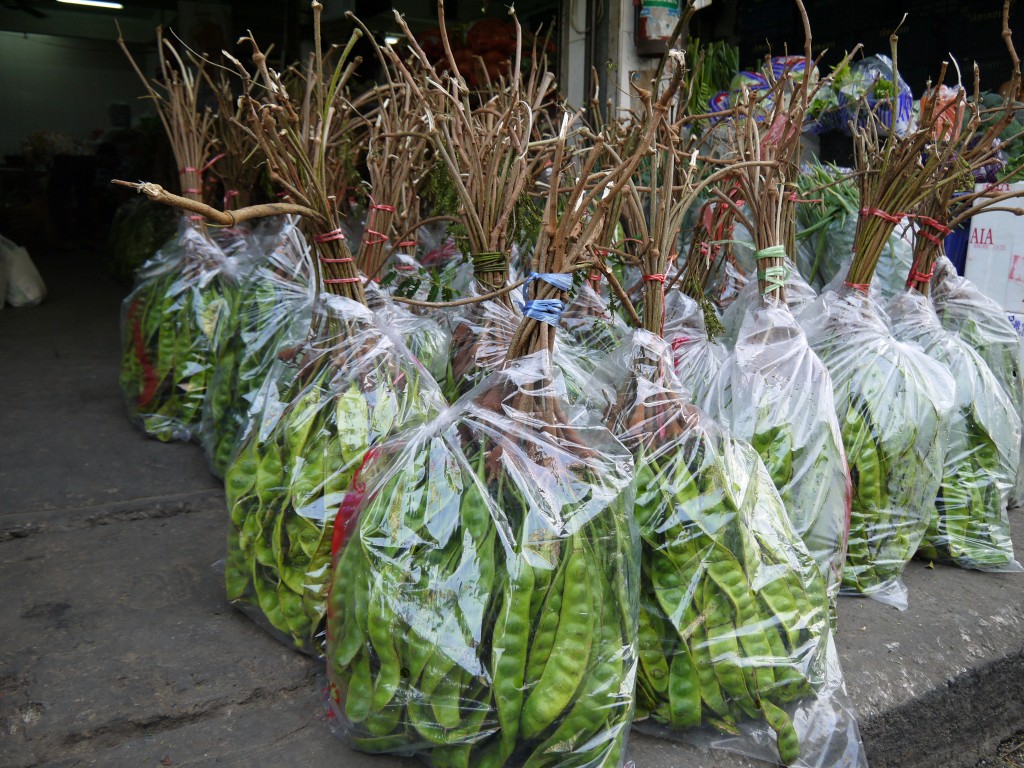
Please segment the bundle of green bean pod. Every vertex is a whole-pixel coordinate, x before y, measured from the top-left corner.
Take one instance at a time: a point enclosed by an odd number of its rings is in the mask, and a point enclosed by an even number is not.
[[[946,329],[956,333],[983,358],[1009,397],[1017,414],[1024,418],[1024,371],[1021,364],[1021,340],[1009,321],[1006,311],[979,290],[972,281],[958,275],[955,268],[947,258],[941,256],[935,264],[931,288],[931,297],[942,324]],[[1024,503],[1024,465],[1018,465],[1010,497],[1013,504]]]
[[[308,245],[293,219],[275,220],[258,239],[266,241],[267,257],[242,282],[237,310],[221,328],[227,338],[216,343],[221,352],[204,401],[202,439],[212,471],[221,478],[249,429],[253,407],[258,408],[257,397],[279,353],[297,347],[308,336],[312,313],[313,291],[312,266]]]
[[[733,436],[693,405],[673,374],[670,344],[647,331],[636,331],[628,355],[632,378],[622,393],[614,424],[617,435],[634,454],[637,470],[636,518],[642,541],[639,632],[640,662],[637,678],[637,728],[662,735],[679,736],[766,760],[804,766],[866,766],[856,721],[846,697],[830,629],[828,594],[820,569],[788,521],[785,508],[761,459],[748,443]]]
[[[709,339],[704,312],[694,299],[678,291],[672,291],[665,295],[663,338],[670,343],[673,353],[675,374],[686,391],[690,392],[693,400],[699,401],[707,396],[728,354],[723,346]]]
[[[634,491],[631,457],[606,429],[584,416],[567,424],[561,415],[566,393],[543,351],[517,359],[489,377],[436,420],[382,447],[359,475],[367,495],[336,562],[329,600],[327,661],[331,685],[331,718],[344,741],[365,752],[415,754],[435,767],[554,766],[619,766],[632,714],[636,651],[638,544],[631,513]]]
[[[763,460],[782,499],[791,524],[819,566],[833,604],[838,595],[845,556],[851,509],[851,485],[828,370],[812,349],[787,304],[768,293],[747,309],[736,343],[709,392],[698,404],[739,438],[749,441]]]
[[[838,292],[827,291],[798,317],[810,344],[831,373],[835,404],[853,487],[852,511],[842,592],[866,595],[904,609],[907,604],[906,589],[901,580],[902,570],[917,550],[928,527],[935,498],[941,482],[953,404],[954,383],[949,372],[918,349],[894,339],[879,307],[858,289],[847,285]]]
[[[956,384],[955,405],[945,459],[944,473],[931,521],[918,554],[930,560],[952,562],[963,567],[994,571],[1020,571],[1021,567],[1014,558],[1007,514],[1008,500],[1020,459],[1020,419],[1012,403],[982,358],[959,336],[943,328],[928,297],[916,292],[906,292],[894,298],[887,308],[895,336],[904,341],[918,345],[931,357],[949,369]]]
[[[254,415],[253,427],[224,475],[230,519],[225,579],[228,599],[290,645],[307,653],[320,653],[330,570],[331,544],[336,518],[350,513],[359,497],[352,480],[370,448],[426,421],[445,407],[439,390],[403,345],[366,307],[350,299],[323,294],[312,321],[319,333],[297,354],[298,368],[290,372],[272,371],[261,394],[262,410]]]
[[[120,384],[131,418],[145,433],[162,441],[193,439],[200,433],[203,403],[220,352],[215,346],[218,330],[235,311],[240,277],[245,265],[247,245],[243,238],[222,237],[224,247],[184,218],[178,232],[140,271],[135,288],[122,303]]]

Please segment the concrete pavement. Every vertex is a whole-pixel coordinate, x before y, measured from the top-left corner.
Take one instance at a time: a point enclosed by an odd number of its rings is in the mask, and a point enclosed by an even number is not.
[[[127,420],[117,386],[119,288],[103,276],[98,258],[68,254],[37,260],[51,291],[42,307],[0,310],[0,663],[0,766],[7,768],[93,766],[343,766],[347,768],[391,768],[419,763],[352,753],[330,735],[319,704],[318,665],[278,644],[225,602],[221,578],[212,565],[223,556],[225,515],[219,482],[208,473],[199,447],[145,439]],[[1024,726],[1024,576],[983,574],[914,563],[907,570],[911,609],[903,613],[869,600],[841,599],[837,645],[872,766],[971,766]],[[650,737],[633,736],[630,755],[639,768],[725,767],[750,763]],[[1024,512],[1012,514],[1017,542],[1024,542]]]

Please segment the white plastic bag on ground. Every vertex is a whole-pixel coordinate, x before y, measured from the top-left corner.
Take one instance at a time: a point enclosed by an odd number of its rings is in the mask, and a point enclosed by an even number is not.
[[[0,235],[0,260],[5,264],[7,276],[5,291],[0,292],[0,297],[5,297],[7,303],[14,307],[33,306],[42,302],[46,295],[46,289],[43,280],[25,248]]]

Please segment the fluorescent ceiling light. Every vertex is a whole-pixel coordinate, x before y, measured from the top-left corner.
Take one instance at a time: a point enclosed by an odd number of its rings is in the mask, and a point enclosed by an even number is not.
[[[124,8],[123,4],[119,2],[114,2],[106,0],[58,0],[58,2],[67,4],[87,6],[115,10],[119,10]]]

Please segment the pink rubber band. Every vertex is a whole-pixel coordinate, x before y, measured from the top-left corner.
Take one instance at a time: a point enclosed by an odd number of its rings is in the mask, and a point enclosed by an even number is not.
[[[316,243],[323,243],[338,240],[345,240],[345,236],[341,229],[339,228],[329,232],[318,234],[313,236],[313,241]]]

